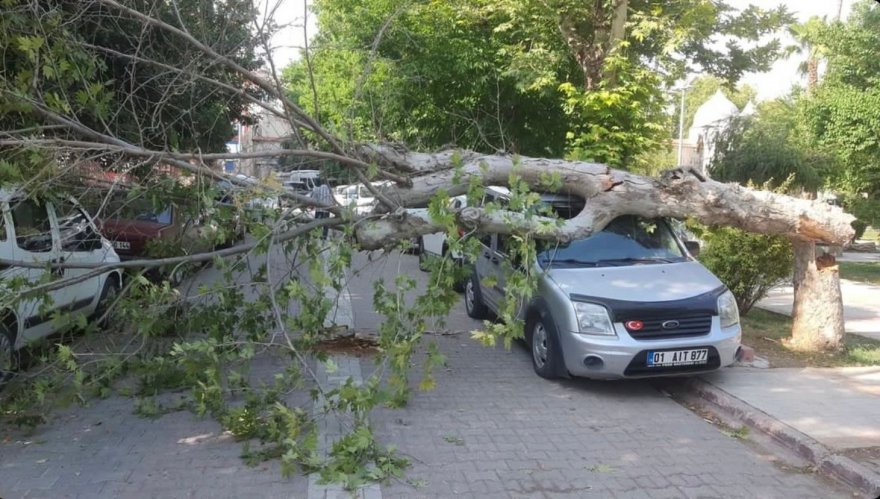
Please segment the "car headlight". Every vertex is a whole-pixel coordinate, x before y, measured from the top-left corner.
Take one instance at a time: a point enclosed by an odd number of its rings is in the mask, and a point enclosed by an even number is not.
[[[574,308],[577,318],[580,333],[585,334],[611,336],[616,336],[613,326],[606,308],[597,304],[582,302],[573,302]]]
[[[728,290],[718,298],[717,303],[720,321],[720,326],[723,328],[729,327],[739,323],[739,316],[738,307],[734,296],[731,291]]]

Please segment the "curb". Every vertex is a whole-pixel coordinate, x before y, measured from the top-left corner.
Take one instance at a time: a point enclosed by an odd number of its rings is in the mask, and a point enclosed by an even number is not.
[[[768,435],[812,464],[822,473],[833,477],[866,493],[871,497],[880,496],[880,474],[876,473],[859,463],[847,457],[835,454],[818,441],[779,421],[706,381],[699,378],[690,378],[685,385],[699,397],[717,406],[747,425]]]

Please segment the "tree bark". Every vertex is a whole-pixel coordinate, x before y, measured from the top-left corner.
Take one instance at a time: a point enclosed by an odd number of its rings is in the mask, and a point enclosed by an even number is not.
[[[811,56],[807,62],[807,91],[812,93],[818,85],[818,71],[819,61],[817,57]]]
[[[625,35],[625,28],[628,12],[628,0],[616,0],[614,6],[614,10],[611,29],[610,40],[611,49],[613,49],[619,41],[623,39]]]
[[[616,50],[619,44],[625,37],[625,29],[628,13],[628,0],[616,0],[614,5],[609,44],[609,52]],[[610,86],[616,86],[617,82],[617,72],[613,70],[608,72],[607,76]]]
[[[844,346],[844,333],[843,306],[840,287],[839,270],[834,257],[827,253],[821,252],[817,257],[817,248],[814,241],[793,240],[793,249],[795,258],[793,319],[792,334],[789,344],[792,348],[807,351],[836,351]]]

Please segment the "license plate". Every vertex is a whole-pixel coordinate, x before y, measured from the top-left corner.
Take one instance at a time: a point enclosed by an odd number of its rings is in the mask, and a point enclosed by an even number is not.
[[[649,351],[647,355],[647,367],[666,367],[696,365],[706,364],[708,360],[708,349],[691,349],[687,350],[661,351]]]
[[[128,241],[114,241],[113,244],[114,248],[117,249],[126,250],[130,249],[130,242]]]

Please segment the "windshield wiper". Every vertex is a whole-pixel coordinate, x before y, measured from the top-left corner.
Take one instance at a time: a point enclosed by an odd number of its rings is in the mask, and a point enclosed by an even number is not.
[[[579,259],[571,258],[547,258],[540,261],[545,264],[558,264],[581,265],[596,267],[599,263],[595,261],[588,261]]]
[[[667,258],[653,257],[651,258],[630,258],[608,259],[599,260],[597,263],[602,264],[617,264],[640,263],[672,263],[675,261]]]

